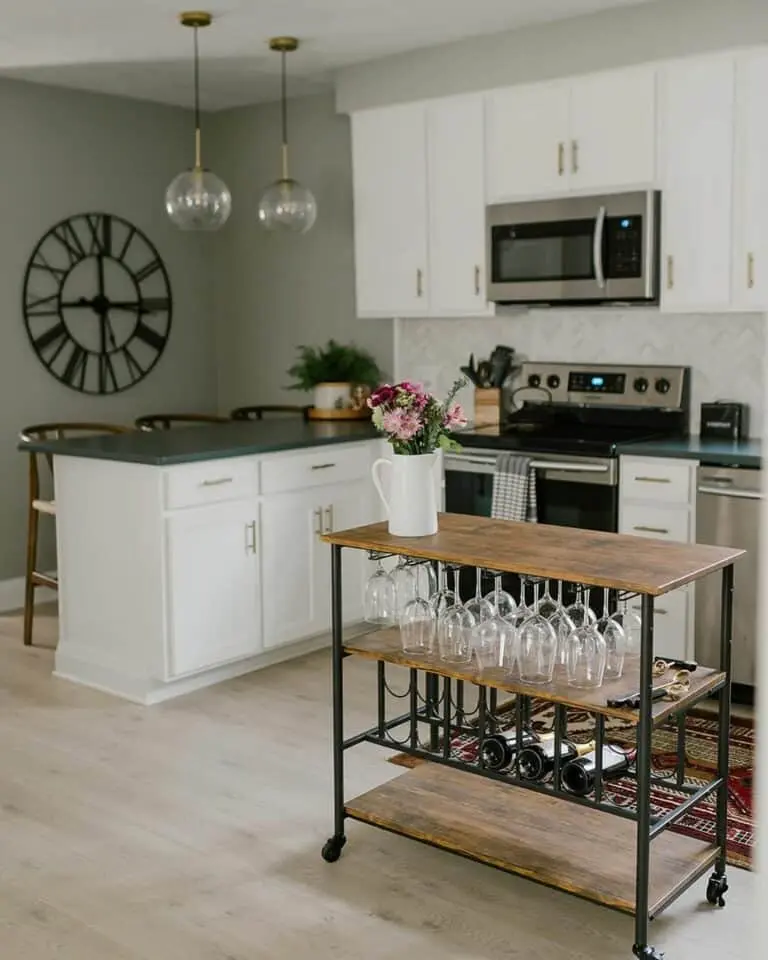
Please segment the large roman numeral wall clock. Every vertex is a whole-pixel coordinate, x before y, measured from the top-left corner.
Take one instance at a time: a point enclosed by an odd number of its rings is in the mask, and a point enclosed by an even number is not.
[[[127,389],[145,377],[159,361],[169,338],[172,315],[172,295],[167,271],[154,245],[137,227],[118,216],[98,213],[77,214],[53,226],[38,242],[27,265],[23,287],[23,312],[26,329],[33,349],[47,370],[58,380],[79,392],[91,394],[112,394]]]

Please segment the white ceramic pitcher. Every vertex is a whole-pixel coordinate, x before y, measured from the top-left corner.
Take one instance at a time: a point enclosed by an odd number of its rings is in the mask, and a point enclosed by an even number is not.
[[[372,467],[372,480],[388,514],[388,530],[393,536],[408,537],[421,537],[434,535],[438,528],[438,515],[434,473],[440,461],[437,452],[419,455],[403,455],[393,454],[392,458],[377,459]],[[389,498],[384,493],[380,471],[384,466],[390,469],[390,483]]]

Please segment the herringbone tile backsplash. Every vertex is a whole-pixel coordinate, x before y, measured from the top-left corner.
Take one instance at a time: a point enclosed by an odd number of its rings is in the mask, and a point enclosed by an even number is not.
[[[411,319],[398,321],[395,348],[396,377],[422,380],[439,393],[447,390],[472,352],[477,361],[487,357],[497,343],[514,347],[520,358],[539,361],[683,364],[692,367],[692,434],[698,431],[700,402],[728,398],[750,404],[751,435],[762,436],[763,412],[763,376],[766,318],[761,314],[662,314],[655,310],[566,310],[552,309],[513,313],[486,319]],[[464,390],[461,400],[471,410],[471,390]]]

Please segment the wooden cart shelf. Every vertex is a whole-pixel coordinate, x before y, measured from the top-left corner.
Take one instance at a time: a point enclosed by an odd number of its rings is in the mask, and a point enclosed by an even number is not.
[[[598,689],[580,689],[569,686],[561,672],[556,673],[554,682],[546,685],[533,685],[485,672],[481,675],[474,664],[459,665],[446,663],[435,657],[428,658],[410,655],[403,652],[398,628],[390,628],[359,636],[345,642],[345,652],[367,658],[486,686],[511,693],[535,697],[594,713],[618,718],[633,724],[639,723],[639,710],[607,706],[606,699],[637,692],[640,688],[640,662],[626,664],[622,678],[615,681],[607,681]],[[678,700],[657,700],[652,705],[653,724],[657,725],[671,715],[687,708],[725,683],[725,674],[717,670],[699,667],[691,676],[690,690]],[[670,681],[672,677],[671,673],[654,680],[659,684]]]
[[[438,533],[431,537],[405,538],[390,535],[384,522],[325,535],[323,539],[328,543],[387,554],[395,554],[534,577],[545,578],[656,596],[662,595],[734,563],[745,551],[732,548],[672,542],[641,537],[538,524],[522,523],[454,514],[440,514]]]
[[[509,789],[506,785],[447,768],[426,763],[346,803],[346,816],[410,837],[633,915],[635,911],[636,855],[636,824],[570,804],[564,800],[521,789]],[[667,832],[653,842],[649,889],[649,917],[657,916],[692,879],[702,875],[713,864],[719,849],[713,844]]]

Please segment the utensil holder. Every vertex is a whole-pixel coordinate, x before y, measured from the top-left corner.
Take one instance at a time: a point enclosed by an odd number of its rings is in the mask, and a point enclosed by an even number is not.
[[[476,388],[474,392],[474,402],[475,406],[474,425],[479,426],[499,426],[501,417],[501,390],[497,388]]]

